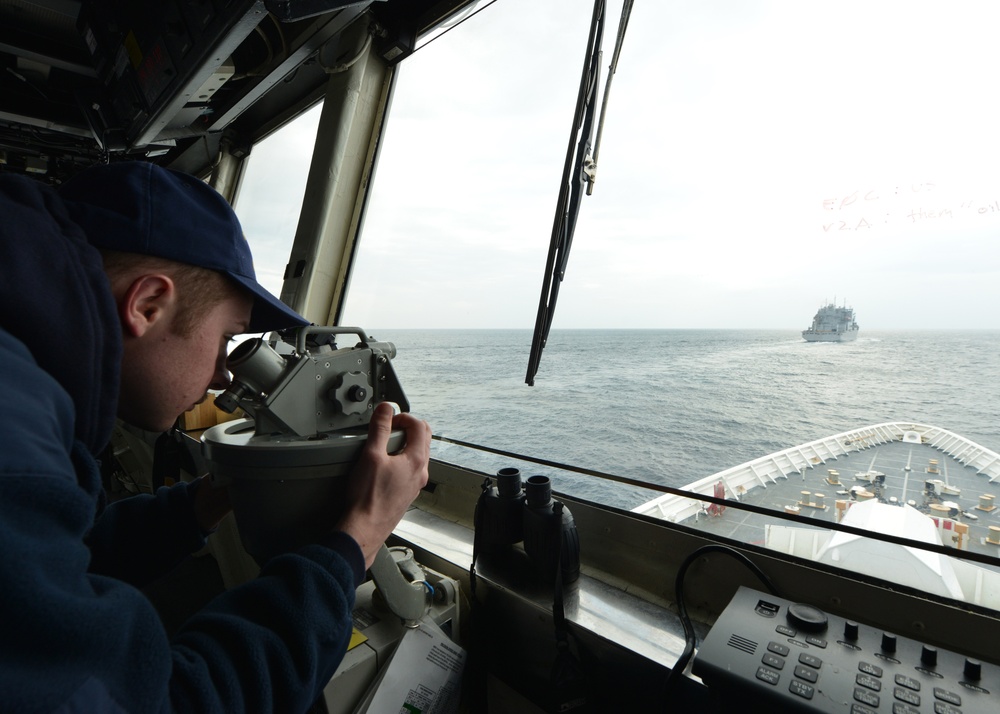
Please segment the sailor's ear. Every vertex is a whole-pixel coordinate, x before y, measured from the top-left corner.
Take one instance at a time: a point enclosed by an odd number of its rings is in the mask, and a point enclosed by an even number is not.
[[[166,319],[176,306],[176,288],[172,278],[163,274],[147,274],[136,277],[118,301],[119,312],[125,336],[140,337],[156,324]]]

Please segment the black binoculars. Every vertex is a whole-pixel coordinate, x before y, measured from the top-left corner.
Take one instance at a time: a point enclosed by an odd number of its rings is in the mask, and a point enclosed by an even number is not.
[[[522,490],[521,472],[515,468],[503,468],[497,472],[494,485],[489,478],[483,483],[483,491],[477,503],[475,515],[475,536],[477,547],[483,555],[496,555],[507,551],[516,543],[523,541],[524,550],[538,579],[549,584],[554,583],[559,572],[564,585],[578,580],[580,569],[580,549],[578,533],[570,510],[561,502],[552,498],[550,478],[536,474],[528,478]]]

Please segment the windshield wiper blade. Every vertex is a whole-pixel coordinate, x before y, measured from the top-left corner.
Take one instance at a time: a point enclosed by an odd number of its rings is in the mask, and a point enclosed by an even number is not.
[[[550,243],[525,382],[532,387],[539,366],[542,350],[547,342],[561,283],[564,277],[580,207],[584,184],[588,184],[592,176],[592,164],[590,154],[594,134],[599,72],[606,5],[605,0],[595,0],[595,4],[573,126],[571,132]]]

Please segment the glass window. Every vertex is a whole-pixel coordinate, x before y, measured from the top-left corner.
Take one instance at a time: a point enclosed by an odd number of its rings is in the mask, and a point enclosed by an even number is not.
[[[611,94],[594,193],[584,201],[551,335],[533,388],[523,383],[591,14],[576,1],[505,0],[420,49],[402,67],[344,319],[398,345],[395,364],[415,412],[428,419],[439,436],[434,456],[491,472],[509,465],[552,475],[555,488],[624,509],[641,509],[659,494],[580,473],[598,471],[656,487],[689,488],[730,503],[649,504],[647,513],[723,531],[735,508],[750,503],[789,517],[782,527],[810,530],[838,521],[996,557],[1000,543],[997,410],[1000,400],[1000,254],[994,237],[1000,228],[1000,145],[992,139],[1000,110],[993,94],[997,4],[739,2],[635,4]],[[852,549],[825,530],[811,540],[764,526],[741,538],[773,548],[806,548],[812,557],[846,564]],[[607,71],[620,4],[611,4],[602,73]],[[965,574],[947,575],[925,562],[951,593]],[[577,467],[560,470],[515,455]],[[493,451],[475,451],[453,442],[480,443]]]
[[[284,272],[295,236],[322,104],[319,104],[255,145],[249,158],[235,206],[254,256],[255,270],[259,282],[277,297],[281,292]]]

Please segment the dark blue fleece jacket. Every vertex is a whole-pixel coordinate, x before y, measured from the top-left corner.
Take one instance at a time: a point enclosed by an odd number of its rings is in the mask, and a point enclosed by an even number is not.
[[[363,557],[356,543],[344,534],[331,534],[324,543],[273,558],[257,578],[214,599],[169,639],[150,601],[137,589],[204,543],[191,509],[192,489],[183,484],[105,507],[95,454],[107,443],[114,423],[121,356],[121,329],[99,255],[67,215],[57,193],[42,184],[16,176],[0,175],[0,711],[20,712],[300,712],[308,709],[338,666],[350,636],[354,590],[364,577]]]

